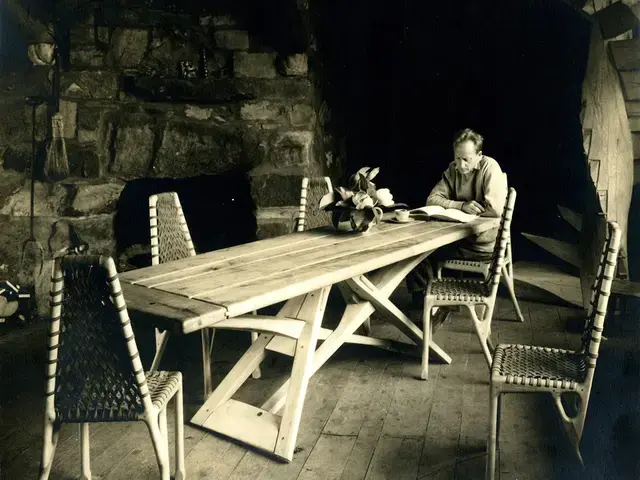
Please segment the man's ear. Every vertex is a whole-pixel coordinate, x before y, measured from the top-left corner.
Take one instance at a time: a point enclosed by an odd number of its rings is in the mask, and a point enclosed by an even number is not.
[[[482,150],[478,150],[480,151],[477,151],[477,155],[480,156],[482,156],[483,155]]]

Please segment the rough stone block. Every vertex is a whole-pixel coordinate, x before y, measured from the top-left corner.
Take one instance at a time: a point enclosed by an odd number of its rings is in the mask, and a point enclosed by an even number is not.
[[[301,183],[303,175],[282,175],[274,173],[265,174],[251,175],[251,190],[255,205],[259,208],[264,207],[278,207],[299,205]]]
[[[309,164],[310,160],[310,155],[313,138],[312,132],[308,131],[295,131],[291,132],[285,132],[278,134],[275,140],[270,153],[270,162],[277,167],[304,166]]]
[[[282,73],[287,76],[302,76],[307,75],[308,71],[308,59],[306,54],[293,54],[285,57],[282,63]]]
[[[77,134],[78,141],[81,143],[96,143],[98,140],[98,132],[94,130],[90,130],[78,129]]]
[[[110,49],[108,58],[110,64],[116,66],[124,68],[133,68],[140,65],[147,50],[149,41],[149,30],[143,29],[115,28],[112,34]]]
[[[91,17],[82,22],[74,22],[69,31],[69,36],[72,49],[79,46],[86,46],[93,45],[95,41],[95,29],[92,16]]]
[[[262,78],[276,78],[276,73],[275,62],[276,54],[270,53],[250,53],[234,51],[233,63],[234,75],[237,77]]]
[[[233,80],[234,90],[235,95],[242,95],[248,98],[265,99],[281,99],[285,98],[292,101],[294,100],[311,102],[313,95],[314,89],[308,78],[298,77],[280,77],[273,79],[245,78],[237,78]]]
[[[213,108],[203,108],[196,105],[187,105],[185,108],[185,116],[189,118],[193,118],[199,120],[208,120],[213,114]]]
[[[293,232],[293,222],[281,221],[259,221],[257,226],[257,230],[256,235],[258,240],[260,240],[285,235]]]
[[[236,25],[235,19],[230,15],[219,15],[211,17],[211,22],[215,28],[223,27],[231,27]]]
[[[93,70],[94,71],[85,70],[83,71],[70,71],[61,73],[61,93],[66,96],[73,98],[96,99],[107,99],[112,100],[116,97],[118,90],[118,80],[116,72]]]
[[[124,182],[111,182],[113,183],[95,184],[78,184],[75,195],[71,204],[71,208],[73,212],[81,215],[88,215],[115,212],[117,203],[121,193],[125,186]]]
[[[104,60],[105,54],[93,45],[86,46],[86,45],[72,47],[70,51],[70,64],[72,68],[84,68],[88,67],[93,68],[98,68],[104,66]]]
[[[272,120],[283,119],[286,114],[285,107],[280,103],[267,100],[263,100],[259,101],[247,102],[241,106],[240,115],[243,120],[256,121]]]
[[[25,172],[26,167],[32,160],[33,155],[31,149],[31,145],[27,144],[16,144],[5,148],[0,147],[0,151],[2,152],[2,165],[5,170],[12,170],[18,172]]]
[[[34,191],[35,196],[34,209],[35,215],[40,216],[56,216],[61,215],[66,207],[69,203],[70,189],[59,183],[51,184],[36,181]],[[0,215],[25,216],[30,216],[30,183],[26,182],[15,191],[13,195],[9,196],[0,210]]]
[[[99,147],[94,144],[83,144],[78,141],[77,142],[71,141],[67,141],[67,147],[68,161],[71,175],[75,177],[90,178],[95,178],[102,177],[106,172],[108,164],[108,157],[99,151]]]
[[[137,178],[149,176],[152,161],[153,147],[155,136],[150,124],[151,121],[149,117],[141,116],[137,117],[131,116],[127,118],[127,123],[118,126],[115,141],[115,154],[113,162],[109,168],[110,172],[124,178]]]
[[[172,121],[166,126],[161,144],[155,159],[153,168],[155,177],[183,178],[191,176],[219,174],[245,165],[250,162],[250,155],[247,151],[242,131],[239,127],[227,124],[221,125],[215,125],[184,121]]]
[[[290,107],[289,116],[290,123],[294,126],[304,126],[312,129],[315,123],[316,115],[314,110],[312,106],[307,104],[296,104]]]
[[[63,131],[64,138],[75,138],[77,129],[77,116],[78,106],[76,102],[65,100],[60,100],[60,112],[63,118],[63,122],[64,132]]]
[[[219,30],[214,33],[215,42],[218,48],[229,50],[247,50],[249,47],[249,36],[247,31],[239,30]]]

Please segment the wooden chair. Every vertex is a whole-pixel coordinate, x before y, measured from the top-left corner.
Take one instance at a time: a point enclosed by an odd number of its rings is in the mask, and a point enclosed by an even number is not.
[[[306,229],[310,229],[331,224],[330,214],[319,209],[319,204],[322,197],[333,190],[331,179],[328,177],[322,177],[316,178],[304,177],[302,181],[299,209],[296,219],[296,231],[300,232]]]
[[[152,266],[153,265],[197,255],[196,253],[177,192],[165,192],[149,196],[150,237]],[[202,346],[204,391],[205,397],[212,391],[211,376],[211,354],[215,332],[215,328],[206,328],[201,330]],[[156,352],[151,367],[151,371],[157,370],[167,345],[169,337],[169,332],[156,329]],[[260,378],[261,373],[258,367],[253,373],[253,378]],[[251,333],[252,341],[257,338],[257,334]]]
[[[462,306],[467,308],[471,317],[487,363],[491,367],[492,359],[490,349],[491,322],[495,305],[496,296],[505,255],[511,221],[516,198],[516,190],[509,188],[506,203],[502,216],[488,276],[484,280],[447,278],[428,280],[426,289],[423,316],[423,334],[422,379],[428,379],[428,356],[431,337],[431,315],[433,307]],[[476,306],[483,306],[482,320],[479,319],[475,309]]]
[[[469,272],[482,274],[486,280],[489,276],[491,262],[466,260],[460,259],[450,259],[438,263],[436,272],[438,280],[442,278],[442,270],[445,269],[463,272]],[[518,318],[521,322],[525,322],[515,294],[514,286],[513,267],[511,239],[510,234],[507,241],[507,246],[504,263],[501,272],[503,281],[507,288],[515,309]],[[505,173],[505,181],[508,179]]]
[[[606,240],[603,247],[597,274],[593,284],[590,304],[580,349],[575,351],[553,348],[514,344],[499,344],[495,350],[490,380],[490,429],[488,437],[488,454],[486,466],[486,479],[495,479],[496,455],[498,444],[501,395],[507,393],[551,393],[565,430],[581,463],[583,462],[579,447],[583,431],[605,318],[621,237],[620,229],[616,223],[610,221]],[[568,412],[562,401],[562,397],[572,393],[574,401],[573,412]]]
[[[78,423],[80,427],[82,479],[91,479],[89,451],[89,423],[102,422],[143,421],[149,429],[162,479],[170,479],[170,462],[166,410],[168,402],[173,398],[175,402],[175,436],[176,480],[185,478],[182,376],[180,372],[144,372],[114,263],[110,256],[59,256],[54,262],[51,290],[51,318],[48,331],[48,348],[46,374],[44,436],[39,479],[48,479],[51,470],[60,428],[62,423]]]

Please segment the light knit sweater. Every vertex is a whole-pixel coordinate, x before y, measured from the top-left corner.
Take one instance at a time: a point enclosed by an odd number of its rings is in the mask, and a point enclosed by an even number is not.
[[[505,176],[496,160],[490,157],[483,156],[473,170],[466,174],[460,173],[455,166],[455,162],[451,162],[443,174],[442,178],[435,186],[427,198],[426,205],[437,205],[447,208],[461,209],[463,204],[467,201],[475,200],[486,208],[482,216],[498,217],[502,214],[506,200],[507,192],[507,184]],[[473,253],[478,252],[477,258],[486,257],[488,253],[492,252],[498,229],[493,229],[469,238],[464,244],[466,250],[469,250],[469,255],[464,254],[464,258],[477,256]]]

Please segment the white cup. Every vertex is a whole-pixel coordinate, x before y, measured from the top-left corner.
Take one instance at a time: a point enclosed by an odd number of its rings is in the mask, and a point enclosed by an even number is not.
[[[396,220],[401,222],[405,222],[409,221],[410,215],[409,216],[409,211],[405,209],[396,209],[395,212],[395,216]]]

